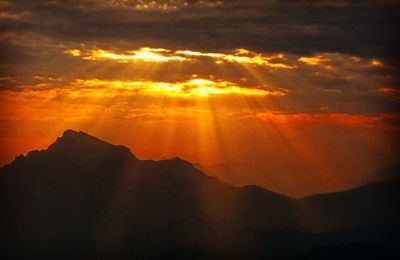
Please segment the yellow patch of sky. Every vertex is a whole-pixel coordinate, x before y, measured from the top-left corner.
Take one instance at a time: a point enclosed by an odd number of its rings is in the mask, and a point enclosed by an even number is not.
[[[376,59],[372,59],[370,63],[370,66],[375,67],[381,67],[385,65],[380,61]]]
[[[333,68],[328,64],[333,60],[335,60],[335,56],[337,58],[340,56],[337,54],[319,54],[321,55],[307,56],[303,56],[298,58],[298,61],[305,64],[309,66],[321,66],[325,68]],[[384,66],[383,62],[377,59],[365,60],[360,59],[362,58],[351,56],[349,61],[357,63],[364,62],[367,66],[374,67],[380,67]]]
[[[321,55],[317,55],[319,56],[305,57],[301,57],[297,60],[304,63],[310,66],[316,66],[324,62],[326,62],[331,61],[328,58]]]
[[[259,53],[242,48],[237,49],[232,52],[204,52],[185,49],[186,50],[176,50],[161,48],[142,47],[138,49],[119,52],[105,49],[69,49],[64,51],[64,53],[87,60],[99,61],[106,60],[123,63],[140,62],[158,63],[177,62],[189,62],[198,61],[202,59],[209,59],[216,64],[233,63],[242,65],[249,69],[248,65],[274,69],[289,70],[298,68],[302,66],[318,67],[327,70],[334,70],[336,61],[346,59],[348,63],[355,63],[358,65],[377,68],[384,66],[383,62],[377,59],[362,59],[358,57],[349,57],[345,55],[337,54],[328,54],[324,53],[311,56],[299,56],[280,53],[267,54]]]
[[[86,60],[112,60],[125,63],[138,61],[151,62],[189,61],[202,57],[213,59],[218,64],[226,62],[230,63],[249,64],[281,69],[292,69],[296,67],[293,65],[280,62],[273,62],[277,59],[283,60],[285,58],[283,54],[265,55],[259,53],[255,53],[245,49],[238,49],[233,53],[225,53],[203,52],[187,50],[172,50],[161,48],[156,48],[144,47],[139,49],[119,53],[110,50],[96,49],[84,51],[77,49],[69,49],[64,52],[68,54],[77,57],[81,57]]]
[[[232,95],[255,96],[265,96],[270,95],[279,96],[283,96],[286,94],[279,90],[273,90],[271,91],[259,88],[247,88],[239,86],[231,82],[220,80],[214,80],[199,78],[195,78],[181,82],[166,82],[144,81],[117,81],[119,80],[112,81],[95,79],[85,80],[76,80],[74,83],[75,86],[86,87],[103,87],[113,89],[121,89],[131,91],[138,93],[153,95],[163,95],[175,97],[205,97],[221,95]]]
[[[151,11],[168,12],[177,11],[184,8],[190,7],[190,6],[198,8],[214,8],[222,6],[224,4],[223,1],[200,1],[192,2],[184,0],[153,0],[151,1],[139,0],[133,4],[133,8],[138,11]]]

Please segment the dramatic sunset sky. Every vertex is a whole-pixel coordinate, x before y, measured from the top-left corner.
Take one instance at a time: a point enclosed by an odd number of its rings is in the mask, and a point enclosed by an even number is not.
[[[193,163],[208,174],[235,185],[256,184],[275,191],[297,196],[344,189],[370,181],[380,169],[397,164],[400,141],[400,102],[399,61],[396,55],[400,41],[396,26],[400,23],[400,1],[353,1],[217,0],[66,0],[62,1],[32,0],[0,0],[0,166],[8,164],[18,155],[36,149],[44,149],[67,129],[81,130],[112,143],[126,145],[139,159],[158,159],[178,156]]]

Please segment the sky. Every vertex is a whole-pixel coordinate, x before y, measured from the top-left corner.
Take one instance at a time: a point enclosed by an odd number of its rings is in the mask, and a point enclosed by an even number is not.
[[[18,155],[37,149],[44,149],[67,129],[82,130],[111,143],[126,145],[140,159],[160,159],[180,157],[193,163],[208,174],[235,185],[253,184],[296,197],[345,189],[374,180],[379,170],[399,163],[400,125],[400,86],[399,82],[400,68],[397,52],[400,41],[396,26],[400,21],[400,1],[343,1],[227,0],[122,0],[8,1],[0,0],[0,165],[8,164]]]

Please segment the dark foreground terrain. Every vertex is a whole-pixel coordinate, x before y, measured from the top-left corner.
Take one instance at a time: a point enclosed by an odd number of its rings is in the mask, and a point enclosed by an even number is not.
[[[202,173],[191,164],[179,158],[161,161],[139,161],[126,147],[111,145],[84,133],[68,130],[46,150],[29,152],[27,156],[19,156],[10,164],[0,169],[1,253],[2,259],[42,257],[73,259],[81,258],[116,259],[346,259],[350,257],[358,259],[400,259],[400,213],[399,208],[400,182],[392,178],[346,191],[295,199],[254,186],[234,187]]]

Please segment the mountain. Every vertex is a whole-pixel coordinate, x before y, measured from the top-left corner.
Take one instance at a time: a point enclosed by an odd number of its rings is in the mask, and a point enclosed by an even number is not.
[[[0,169],[1,240],[5,249],[1,253],[8,257],[97,258],[113,259],[126,258],[132,259],[199,258],[205,259],[220,258],[262,258],[267,256],[293,258],[321,253],[338,245],[346,237],[351,237],[345,243],[370,243],[380,250],[399,244],[397,239],[400,216],[398,208],[400,182],[383,182],[360,187],[354,190],[295,199],[254,186],[234,187],[204,174],[189,163],[179,158],[161,161],[139,160],[125,146],[111,145],[85,133],[68,130],[46,150],[29,152],[26,156],[19,156],[10,164]],[[371,230],[371,225],[380,235],[364,241],[365,230]],[[299,249],[288,255],[287,242]],[[393,232],[383,232],[393,226]]]
[[[348,191],[331,193],[311,196],[298,200],[304,205],[309,205],[313,212],[314,217],[316,217],[325,230],[339,230],[356,228],[373,223],[397,223],[400,219],[400,211],[398,203],[400,196],[400,181],[393,181],[389,182],[374,183],[355,188]]]
[[[400,180],[400,163],[397,163],[383,168],[376,171],[374,182],[383,182],[396,180]]]

